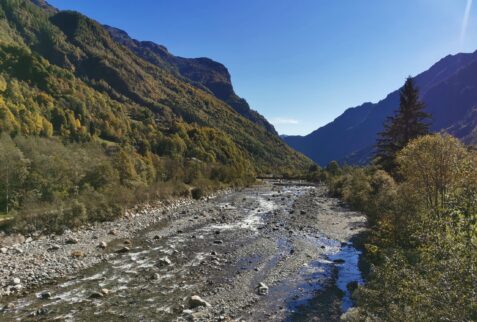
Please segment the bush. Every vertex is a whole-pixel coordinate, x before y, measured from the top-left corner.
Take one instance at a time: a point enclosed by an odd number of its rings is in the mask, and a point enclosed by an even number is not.
[[[204,195],[204,193],[202,189],[197,187],[191,190],[191,194],[192,198],[197,200],[202,198]]]

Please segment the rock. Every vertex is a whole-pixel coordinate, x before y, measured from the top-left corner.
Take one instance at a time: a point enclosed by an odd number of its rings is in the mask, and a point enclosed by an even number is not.
[[[167,256],[165,257],[160,258],[157,265],[161,267],[165,266],[169,266],[172,265],[172,262]]]
[[[45,315],[50,311],[46,308],[41,308],[36,311],[31,313],[30,316],[33,317],[38,316]]]
[[[107,247],[107,243],[103,241],[99,243],[97,247],[101,249],[106,249]]]
[[[46,250],[51,251],[56,251],[60,249],[60,246],[56,244],[53,244]]]
[[[257,287],[257,291],[259,295],[268,295],[269,289],[267,285],[261,282],[260,282],[258,286]]]
[[[302,215],[306,214],[306,211],[305,210],[301,210],[300,213]]]
[[[126,245],[132,245],[132,241],[130,240],[125,240],[124,243]]]
[[[8,252],[8,248],[4,247],[3,246],[0,250],[0,251],[2,254],[6,254]]]
[[[17,285],[21,284],[21,280],[18,278],[13,278],[12,281],[11,285]]]
[[[70,238],[66,240],[65,243],[66,244],[72,245],[73,244],[78,244],[78,240],[75,238]]]
[[[221,240],[214,240],[213,243],[216,244],[223,244],[223,241]]]
[[[359,321],[363,320],[363,317],[361,315],[359,308],[350,308],[350,309],[341,315],[340,318],[341,321],[345,321],[350,322]]]
[[[52,295],[51,292],[47,292],[49,291],[45,292],[44,292],[40,294],[40,298],[45,300],[50,299]]]
[[[159,273],[155,273],[151,275],[151,280],[159,280],[161,278]]]
[[[103,288],[102,287],[101,292],[103,295],[108,295],[110,292],[110,290],[105,288]]]
[[[104,297],[104,294],[100,292],[94,292],[90,294],[89,298],[92,299],[99,299]]]
[[[123,247],[117,250],[116,252],[121,254],[122,253],[126,253],[130,251],[130,248],[125,246],[126,247]]]
[[[211,304],[204,300],[199,296],[198,295],[194,295],[190,297],[189,302],[189,307],[192,309],[199,307],[211,307]]]
[[[108,234],[111,235],[116,236],[120,233],[115,229],[112,229]]]
[[[72,257],[77,258],[84,257],[85,255],[86,254],[82,251],[73,251],[71,254]]]
[[[32,237],[28,237],[25,241],[25,243],[31,243],[33,241]]]

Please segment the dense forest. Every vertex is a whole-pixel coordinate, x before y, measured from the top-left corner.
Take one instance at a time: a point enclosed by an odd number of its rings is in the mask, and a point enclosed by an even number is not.
[[[315,169],[313,178],[327,181],[331,194],[342,199],[354,209],[361,211],[367,215],[370,228],[369,233],[360,239],[364,252],[360,265],[367,271],[367,283],[353,292],[358,308],[346,313],[346,321],[474,321],[477,317],[477,150],[464,145],[457,139],[445,133],[426,134],[429,115],[422,112],[423,107],[412,79],[408,79],[401,92],[401,106],[393,117],[389,118],[377,144],[375,163],[366,167],[339,166],[336,162],[331,162],[325,170]]]
[[[208,190],[226,186],[248,184],[259,174],[292,174],[301,172],[312,163],[307,158],[287,147],[273,131],[246,118],[202,86],[195,86],[167,69],[147,61],[113,39],[102,25],[76,12],[61,12],[47,6],[38,6],[27,0],[5,0],[0,3],[0,185],[0,217],[14,218],[13,228],[25,231],[40,229],[60,230],[92,220],[110,219],[120,215],[126,207],[167,195],[192,195],[199,197]]]

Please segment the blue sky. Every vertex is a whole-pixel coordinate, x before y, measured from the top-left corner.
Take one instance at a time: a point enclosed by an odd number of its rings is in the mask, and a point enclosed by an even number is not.
[[[477,1],[472,5],[472,0],[241,0],[100,0],[49,0],[51,4],[61,9],[77,10],[99,21],[125,30],[134,38],[153,41],[166,46],[173,54],[186,57],[209,57],[226,65],[231,73],[236,92],[273,123],[281,134],[306,134],[331,121],[347,108],[369,101],[375,102],[402,85],[406,76],[420,73],[445,56],[459,52],[472,52],[477,50]],[[466,7],[470,8],[468,19],[464,19]]]

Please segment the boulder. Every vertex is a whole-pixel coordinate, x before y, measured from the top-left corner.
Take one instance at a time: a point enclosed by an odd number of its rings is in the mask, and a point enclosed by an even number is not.
[[[157,265],[161,267],[164,266],[168,266],[172,265],[172,262],[167,256],[165,257],[160,258]]]
[[[100,292],[94,292],[90,294],[89,298],[92,299],[99,299],[104,297],[104,294]]]
[[[51,251],[56,251],[60,249],[60,246],[56,244],[53,244],[46,250]]]
[[[189,302],[189,307],[192,309],[199,307],[211,307],[211,304],[204,300],[199,296],[198,295],[194,295],[190,297]]]
[[[45,300],[50,299],[52,295],[51,292],[47,292],[49,291],[45,292],[44,292],[40,294],[40,298]]]
[[[73,244],[78,244],[78,240],[75,238],[70,238],[66,240],[65,243],[66,244],[72,245]]]
[[[130,248],[125,246],[126,247],[123,247],[117,250],[116,252],[121,254],[126,253],[130,251]]]
[[[261,281],[257,287],[257,291],[259,295],[268,295],[269,291],[269,287],[264,283],[262,282]]]

